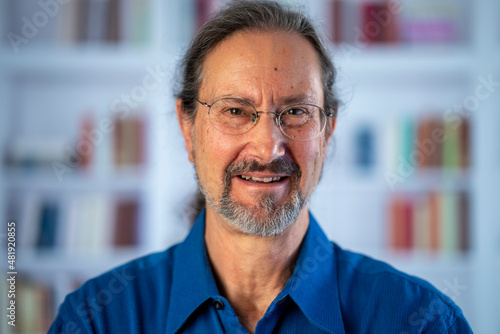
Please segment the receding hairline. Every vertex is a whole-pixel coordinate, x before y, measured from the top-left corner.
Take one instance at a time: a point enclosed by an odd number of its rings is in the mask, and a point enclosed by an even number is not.
[[[319,80],[322,81],[322,77],[323,75],[321,65],[321,56],[319,52],[315,47],[313,43],[305,36],[299,33],[292,30],[284,29],[277,27],[252,27],[236,31],[226,36],[217,43],[210,48],[204,55],[201,65],[199,93],[204,85],[205,78],[205,74],[207,61],[211,55],[215,52],[226,43],[232,39],[247,34],[263,35],[268,34],[273,35],[282,33],[292,35],[306,42],[310,45],[311,49],[313,52],[315,60],[315,66],[317,70],[320,77]],[[321,90],[320,95],[322,96],[324,93],[324,88],[321,84]]]

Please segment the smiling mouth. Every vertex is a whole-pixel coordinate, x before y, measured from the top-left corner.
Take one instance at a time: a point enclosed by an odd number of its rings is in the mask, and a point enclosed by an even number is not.
[[[279,182],[283,180],[288,177],[270,177],[262,178],[249,176],[243,175],[238,175],[238,177],[246,181],[261,183],[268,183]]]

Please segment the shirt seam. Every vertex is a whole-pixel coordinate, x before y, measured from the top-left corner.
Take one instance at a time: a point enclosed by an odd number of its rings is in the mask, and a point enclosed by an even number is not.
[[[79,315],[77,315],[74,311],[74,306],[71,299],[68,299],[68,303],[64,303],[63,302],[62,307],[66,308],[67,314],[71,314],[73,319],[68,319],[68,323],[72,321],[76,321],[85,334],[92,333],[87,330],[87,328],[86,324],[82,322]],[[64,323],[62,329],[64,330]],[[70,305],[67,304],[72,304]]]
[[[360,270],[353,264],[349,260],[343,259],[339,259],[339,262],[343,262],[350,266],[356,272],[361,274],[373,276],[385,274],[397,276],[407,282],[415,285],[424,290],[428,293],[432,295],[437,297],[444,302],[449,306],[454,306],[447,298],[449,297],[443,298],[442,292],[438,293],[430,288],[422,284],[418,281],[413,279],[405,274],[398,272],[396,268],[394,271],[384,269],[383,271],[378,272],[374,273],[370,273]],[[461,310],[460,312],[457,316],[461,315]]]
[[[325,328],[313,320],[296,304],[299,308],[302,313],[311,324],[321,330],[326,333],[333,334],[333,332]]]
[[[463,315],[463,312],[460,312],[455,318],[451,325],[446,329],[446,333],[449,333],[452,328],[453,327],[454,327],[456,323],[457,323],[460,318],[461,315]]]
[[[158,266],[159,263],[166,263],[169,257],[173,261],[174,256],[173,252],[177,249],[178,244],[175,244],[163,251],[162,251],[144,256],[132,261],[131,263],[129,262],[115,268],[113,271],[125,267],[138,271],[142,272]],[[144,263],[145,260],[150,258],[155,257],[155,255],[159,256],[160,258],[151,263],[149,260],[148,263]],[[138,265],[141,263],[141,266]],[[132,266],[129,264],[133,264]]]

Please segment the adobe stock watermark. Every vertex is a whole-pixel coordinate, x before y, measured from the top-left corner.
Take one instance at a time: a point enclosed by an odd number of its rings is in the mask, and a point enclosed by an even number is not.
[[[291,292],[298,288],[301,280],[305,280],[320,267],[323,262],[330,259],[331,260],[334,251],[333,244],[329,241],[318,237],[314,240],[318,243],[317,244],[313,251],[313,255],[306,257],[300,267],[296,271],[298,276],[293,276],[293,270],[289,281],[291,281]]]
[[[79,162],[84,158],[93,156],[97,147],[102,144],[105,137],[113,132],[115,128],[114,121],[117,118],[122,120],[129,116],[132,110],[138,107],[140,103],[146,100],[151,92],[159,88],[166,79],[167,75],[166,71],[159,63],[154,67],[150,66],[146,67],[147,74],[143,77],[142,83],[132,88],[129,94],[122,94],[113,100],[110,105],[111,115],[100,120],[94,129],[90,131],[82,130],[80,134],[80,138],[75,147],[68,145],[65,146],[64,161],[53,161],[51,166],[59,182],[62,183],[66,174],[71,173],[79,167]]]
[[[439,297],[434,297],[425,308],[424,306],[419,307],[418,311],[413,312],[408,318],[408,322],[411,327],[421,327],[425,324],[431,323],[440,317],[445,312],[449,310],[448,304]],[[461,296],[463,292],[467,290],[468,286],[460,283],[456,276],[452,282],[447,279],[443,280],[446,287],[441,290],[441,291],[454,301],[460,296]],[[409,334],[406,330],[399,333],[402,334]]]
[[[110,279],[96,292],[94,296],[87,296],[85,300],[76,305],[74,310],[82,322],[88,325],[97,318],[100,313],[109,305],[112,303],[116,296],[120,295],[136,277],[136,276],[127,271],[126,267],[122,267],[121,270],[116,269],[111,272]],[[86,332],[86,328],[80,328],[80,321],[69,321],[61,325],[62,333],[82,333]]]
[[[347,62],[351,61],[353,55],[361,53],[369,44],[369,40],[380,36],[384,31],[403,10],[403,6],[401,1],[389,1],[387,4],[387,9],[377,10],[379,11],[371,10],[369,13],[374,19],[366,22],[362,28],[356,27],[354,29],[354,40],[352,44],[343,42],[337,48],[337,53],[341,55]]]
[[[60,13],[60,7],[74,0],[39,0],[37,3],[40,9],[34,13],[29,18],[25,16],[21,17],[22,24],[21,31],[21,35],[11,32],[7,32],[7,38],[13,50],[17,55],[20,51],[20,47],[27,44],[39,34],[40,29],[43,29],[49,22],[52,19]]]
[[[419,165],[435,152],[447,139],[444,129],[438,128],[434,128],[429,138],[421,141],[415,140],[415,148],[408,157],[399,156],[396,170],[390,170],[385,173],[385,178],[392,191],[396,190],[397,185],[403,183],[415,173]],[[478,83],[473,94],[466,96],[462,102],[455,104],[444,112],[443,117],[443,121],[450,124],[450,127],[455,130],[459,127],[463,119],[469,118],[471,114],[479,110],[482,102],[490,98],[496,91],[500,85],[500,81],[494,81],[492,73],[486,77],[482,76],[478,76]]]

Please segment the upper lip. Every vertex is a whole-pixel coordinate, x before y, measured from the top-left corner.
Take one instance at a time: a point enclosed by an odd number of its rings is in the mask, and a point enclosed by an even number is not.
[[[271,173],[255,172],[247,172],[249,173],[244,172],[237,175],[235,176],[243,176],[261,178],[270,178],[281,177],[281,178],[289,176],[290,175],[284,174],[275,174]]]

